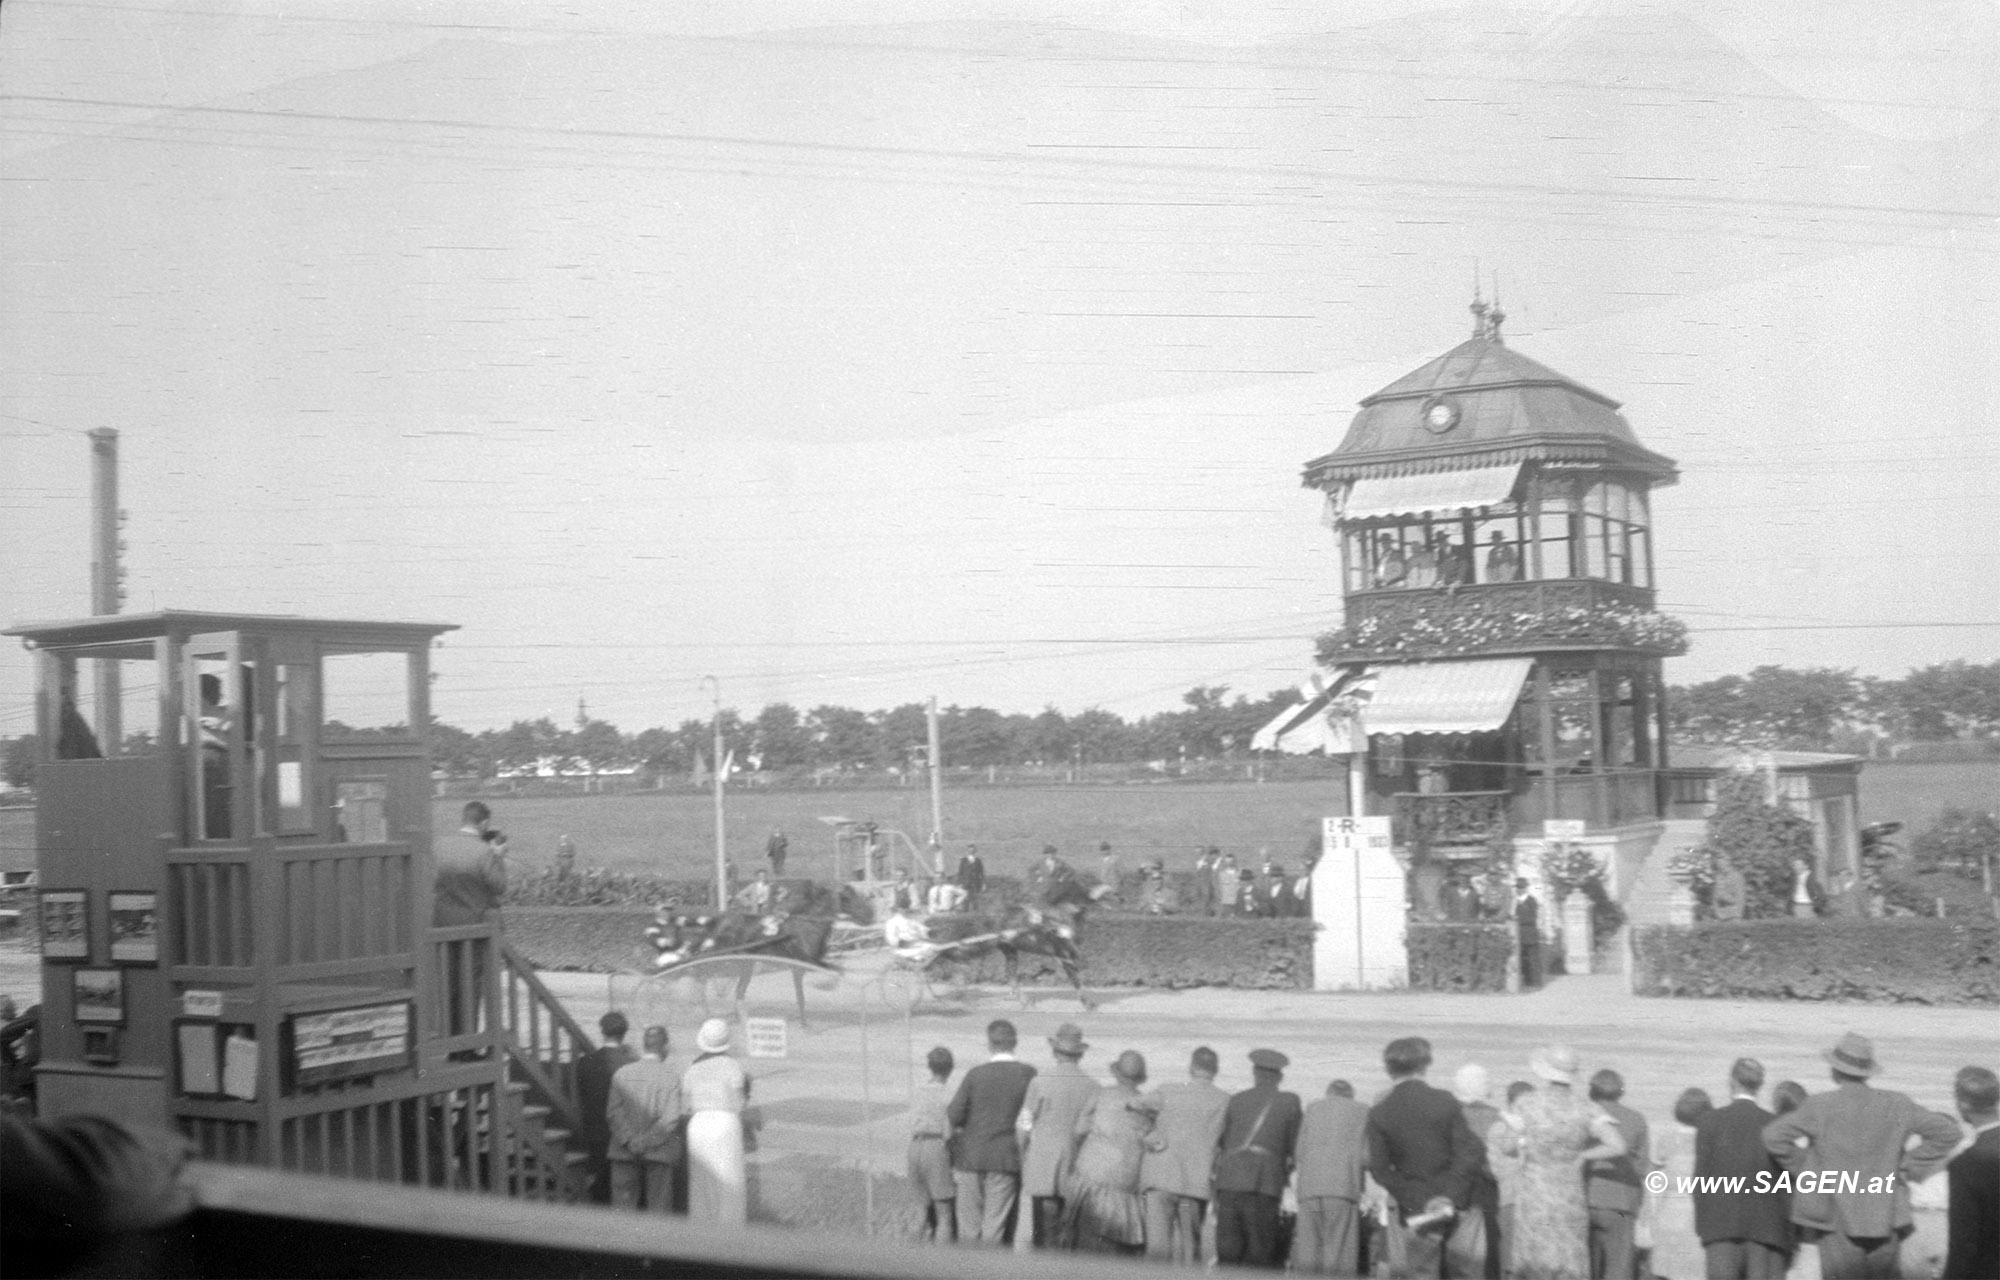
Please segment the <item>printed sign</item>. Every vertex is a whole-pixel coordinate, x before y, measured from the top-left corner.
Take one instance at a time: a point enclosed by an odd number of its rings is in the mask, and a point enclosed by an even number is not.
[[[404,1001],[310,1014],[297,1014],[290,1019],[292,1082],[300,1087],[392,1069],[406,1064],[410,1055],[410,1004]]]
[[[787,1022],[782,1018],[763,1018],[753,1017],[745,1019],[745,1038],[748,1057],[756,1058],[787,1058]]]
[[[1587,824],[1585,820],[1563,820],[1549,819],[1544,821],[1544,839],[1555,841],[1573,841],[1585,838]]]
[[[191,1018],[220,1018],[223,1008],[223,994],[219,991],[199,990],[191,989],[184,992],[182,998],[182,1015]]]
[[[1339,849],[1388,849],[1392,847],[1391,819],[1386,816],[1324,818],[1324,836],[1328,851]]]

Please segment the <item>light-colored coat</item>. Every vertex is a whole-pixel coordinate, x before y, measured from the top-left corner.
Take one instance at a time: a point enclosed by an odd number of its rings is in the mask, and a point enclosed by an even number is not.
[[[1022,1163],[1021,1196],[1059,1196],[1058,1174],[1068,1160],[1078,1117],[1099,1092],[1100,1084],[1085,1074],[1076,1062],[1058,1058],[1051,1068],[1038,1074],[1029,1083],[1021,1114],[1027,1122],[1027,1144]]]
[[[1764,1147],[1797,1172],[1855,1173],[1864,1189],[1872,1178],[1898,1173],[1890,1196],[1864,1190],[1794,1191],[1791,1218],[1797,1224],[1857,1238],[1886,1237],[1912,1223],[1908,1186],[1913,1177],[1926,1176],[1957,1144],[1960,1129],[1955,1119],[1923,1109],[1905,1095],[1856,1083],[1844,1083],[1827,1093],[1815,1094],[1793,1111],[1770,1121],[1763,1130]],[[1914,1133],[1922,1142],[1906,1152],[1907,1140]],[[1804,1152],[1796,1150],[1799,1137],[1808,1140]]]
[[[1211,1196],[1210,1176],[1230,1094],[1208,1081],[1192,1080],[1161,1085],[1148,1096],[1159,1108],[1141,1170],[1141,1188],[1203,1199]]]
[[[1370,1108],[1353,1099],[1330,1095],[1312,1103],[1305,1110],[1295,1150],[1298,1198],[1333,1197],[1353,1201],[1361,1200],[1367,1160],[1366,1126]]]

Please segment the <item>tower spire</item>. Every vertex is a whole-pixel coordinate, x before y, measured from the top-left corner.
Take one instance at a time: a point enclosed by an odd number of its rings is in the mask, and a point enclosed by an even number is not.
[[[1477,259],[1475,259],[1474,282],[1474,298],[1469,308],[1474,318],[1473,338],[1482,338],[1487,336],[1488,327],[1487,318],[1488,308],[1481,295],[1481,278]]]
[[[1501,328],[1506,316],[1500,302],[1500,290],[1497,270],[1494,279],[1494,300],[1486,315],[1486,338],[1498,344],[1504,344]]]

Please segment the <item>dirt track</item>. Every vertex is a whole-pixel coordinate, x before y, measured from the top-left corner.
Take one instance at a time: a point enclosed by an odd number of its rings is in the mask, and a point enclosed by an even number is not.
[[[1926,1106],[1949,1111],[1951,1075],[1968,1062],[2000,1065],[1991,1011],[1921,1007],[1656,1000],[1632,997],[1616,974],[1556,979],[1542,992],[1514,997],[1191,990],[1097,992],[1101,1007],[1085,1013],[1072,996],[1043,991],[1023,1010],[1004,991],[976,990],[904,1013],[887,1008],[877,992],[847,978],[823,989],[807,984],[810,1030],[798,1026],[787,976],[757,978],[746,1009],[751,1016],[788,1016],[788,1057],[749,1061],[766,1124],[759,1161],[768,1195],[824,1198],[824,1169],[873,1165],[877,1223],[894,1221],[897,1207],[878,1203],[897,1194],[905,1141],[900,1115],[925,1053],[936,1043],[951,1047],[962,1067],[982,1060],[985,1024],[1007,1016],[1019,1027],[1025,1061],[1047,1062],[1046,1038],[1064,1021],[1078,1021],[1092,1046],[1084,1066],[1097,1069],[1126,1047],[1145,1053],[1155,1081],[1180,1077],[1190,1049],[1206,1042],[1223,1056],[1222,1086],[1234,1089],[1248,1084],[1247,1051],[1268,1045],[1292,1057],[1286,1084],[1311,1101],[1336,1077],[1349,1079],[1365,1099],[1385,1083],[1378,1060],[1383,1044],[1401,1034],[1425,1034],[1434,1044],[1438,1082],[1469,1060],[1486,1065],[1497,1087],[1527,1075],[1526,1056],[1537,1045],[1557,1038],[1575,1046],[1588,1071],[1609,1066],[1625,1075],[1628,1101],[1658,1126],[1669,1124],[1672,1102],[1682,1088],[1699,1085],[1720,1098],[1729,1062],[1740,1053],[1763,1059],[1773,1081],[1792,1077],[1816,1092],[1827,1079],[1819,1051],[1850,1028],[1873,1037],[1885,1067],[1880,1084],[1909,1093]],[[597,1018],[615,1001],[639,1025],[659,1021],[670,1027],[678,1057],[689,1047],[704,1011],[688,983],[669,988],[602,974],[546,973],[543,978],[593,1034]],[[11,942],[0,943],[0,990],[34,999],[36,957]],[[1689,1240],[1667,1239],[1662,1242],[1662,1274],[1694,1274],[1699,1265]],[[727,989],[717,984],[715,1011],[725,1012]]]

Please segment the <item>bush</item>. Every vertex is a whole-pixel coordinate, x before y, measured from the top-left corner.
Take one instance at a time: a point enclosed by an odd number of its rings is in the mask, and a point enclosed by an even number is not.
[[[1794,883],[1793,860],[1813,861],[1814,841],[1812,823],[1787,809],[1767,802],[1763,775],[1737,772],[1715,778],[1716,807],[1707,822],[1704,853],[1741,871],[1746,881],[1745,917],[1750,918],[1776,918],[1788,915]]]
[[[1517,931],[1512,923],[1411,923],[1408,927],[1409,985],[1412,990],[1450,992],[1506,992],[1507,974],[1517,943]]]
[[[583,907],[652,906],[664,901],[674,900],[690,908],[707,907],[713,900],[713,880],[691,880],[646,873],[613,872],[596,866],[563,877],[549,866],[530,876],[512,875],[502,902],[508,907]]]
[[[1980,880],[1983,865],[2000,859],[2000,821],[1993,814],[1958,808],[1946,808],[1936,821],[1912,842],[1911,854],[1919,871],[1952,870],[1969,879]]]
[[[1769,999],[1853,1000],[1943,1004],[2000,1005],[2000,922],[1903,919],[1802,919],[1698,924],[1690,927],[1656,926],[1640,929],[1635,940],[1637,992],[1650,995]]]
[[[1093,915],[1084,922],[1081,941],[1086,986],[1143,986],[1169,988],[1220,986],[1254,989],[1302,989],[1311,987],[1313,923],[1308,920],[1255,920]],[[642,937],[651,912],[635,907],[587,908],[522,907],[503,913],[509,942],[539,968],[596,972],[639,971],[648,956]],[[996,954],[962,964],[941,964],[940,975],[946,981],[997,983],[1005,981],[1004,964]],[[982,915],[936,918],[932,935],[940,940],[992,931],[996,919]],[[1059,965],[1042,957],[1024,956],[1021,965],[1022,981],[1033,986],[1066,984]]]

